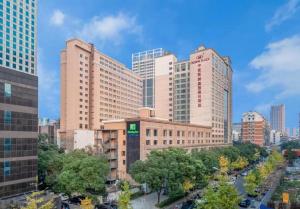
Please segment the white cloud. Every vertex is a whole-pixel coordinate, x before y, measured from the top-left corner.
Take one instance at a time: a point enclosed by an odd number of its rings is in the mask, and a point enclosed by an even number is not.
[[[137,24],[135,16],[131,16],[121,13],[117,15],[113,16],[113,15],[102,17],[102,18],[97,16],[92,18],[88,23],[84,24],[83,28],[77,32],[77,35],[82,38],[90,41],[94,41],[98,40],[102,42],[109,40],[115,44],[119,44],[122,40],[125,35],[131,34],[140,35],[142,30],[141,26]]]
[[[55,10],[52,15],[50,19],[50,23],[56,26],[62,26],[64,23],[65,18],[65,14],[61,11],[59,10]]]
[[[272,18],[265,26],[266,31],[270,31],[274,26],[278,26],[279,25],[283,22],[289,19],[299,10],[300,6],[300,0],[288,0],[288,2],[277,9],[275,13]]]
[[[270,88],[275,87],[280,89],[280,92],[276,96],[277,99],[280,98],[293,95],[300,95],[300,35],[296,35],[291,37],[275,42],[268,44],[264,52],[263,52],[252,60],[250,64],[253,68],[260,70],[260,74],[257,79],[250,83],[246,86],[249,91],[257,93]]]

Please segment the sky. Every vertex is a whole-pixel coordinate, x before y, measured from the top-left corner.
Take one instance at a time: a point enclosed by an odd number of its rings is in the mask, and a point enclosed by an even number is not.
[[[190,52],[194,50],[200,45],[215,49],[222,55],[231,56],[233,71],[233,122],[239,122],[243,113],[247,111],[257,111],[269,118],[270,105],[282,103],[286,105],[286,127],[298,127],[298,114],[300,110],[300,0],[205,0],[83,0],[39,0],[38,33],[38,64],[39,86],[39,117],[46,117],[52,119],[60,118],[60,52],[65,46],[66,39],[79,38],[95,44],[97,49],[123,63],[131,69],[131,54],[137,52],[155,48],[163,48],[173,53],[180,59],[188,59]]]

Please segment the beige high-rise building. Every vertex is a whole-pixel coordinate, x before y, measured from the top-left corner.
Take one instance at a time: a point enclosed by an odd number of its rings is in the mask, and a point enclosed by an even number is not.
[[[74,130],[95,130],[100,128],[104,120],[119,119],[124,118],[133,117],[138,115],[138,110],[142,105],[142,81],[140,77],[126,68],[123,64],[96,50],[93,44],[89,44],[81,40],[76,39],[72,39],[66,42],[66,47],[61,53],[61,115],[60,142],[64,148],[73,149],[74,141]]]
[[[155,59],[155,92],[154,94],[155,108],[157,116],[162,118],[167,119],[170,121],[173,121],[173,79],[174,63],[178,62],[177,61],[177,58],[172,54],[168,54]]]
[[[208,48],[201,46],[195,52],[190,55],[190,122],[194,124],[199,124],[213,127],[212,128],[212,138],[219,140],[224,140],[224,143],[231,143],[232,139],[232,75],[231,62],[229,58],[220,56],[214,49]]]
[[[155,59],[155,95],[155,108],[157,117],[169,119],[171,121],[185,123],[190,123],[212,127],[212,138],[219,143],[232,143],[232,72],[230,58],[220,56],[214,49],[206,48],[202,46],[190,55],[190,59],[186,61],[177,61],[176,57],[172,54],[165,55]]]

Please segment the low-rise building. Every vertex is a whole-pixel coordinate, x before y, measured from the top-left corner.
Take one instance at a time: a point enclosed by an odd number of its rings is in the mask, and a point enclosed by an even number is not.
[[[268,145],[269,144],[270,134],[269,126],[267,121],[260,113],[256,112],[247,112],[243,114],[242,123],[242,141],[249,141],[260,146]]]
[[[51,120],[47,118],[41,118],[43,119],[39,119],[39,130],[38,128],[39,134],[43,134],[46,135],[48,142],[53,144],[57,144],[57,133],[59,129],[60,125],[60,121],[58,120]]]
[[[212,128],[208,126],[172,122],[166,119],[156,118],[154,110],[150,108],[141,108],[139,117],[129,118],[125,119],[104,121],[104,125],[96,134],[96,144],[103,147],[103,151],[109,160],[111,172],[109,178],[112,181],[119,179],[129,179],[128,172],[131,165],[138,160],[145,160],[148,154],[153,150],[160,150],[173,147],[186,149],[188,151],[204,149],[208,149],[214,147],[228,146],[228,144],[215,139],[212,136]]]

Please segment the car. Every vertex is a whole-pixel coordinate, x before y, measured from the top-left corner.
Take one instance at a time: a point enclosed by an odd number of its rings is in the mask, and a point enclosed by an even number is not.
[[[256,193],[254,194],[247,194],[247,196],[253,198],[255,198],[259,195]]]
[[[111,203],[103,203],[105,204],[95,205],[95,209],[117,209],[117,207],[118,209],[117,204]]]
[[[70,200],[68,200],[70,204],[78,205],[82,202],[81,201],[85,199],[85,197],[83,196],[75,196],[71,198],[68,199]]]
[[[239,203],[240,208],[241,207],[246,208],[250,206],[251,202],[251,200],[249,199],[245,199],[243,200]]]
[[[194,201],[190,200],[187,200],[189,201],[184,202],[181,208],[182,209],[192,209],[196,208],[196,205]]]
[[[59,196],[62,201],[67,201],[69,198],[66,194],[62,193],[60,193]]]
[[[64,202],[62,202],[61,205],[61,209],[70,209],[70,207],[68,203]]]
[[[247,176],[248,174],[248,172],[246,171],[244,172],[242,172],[241,175],[243,176]]]

